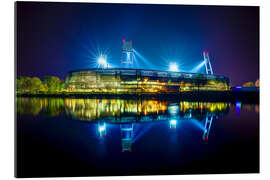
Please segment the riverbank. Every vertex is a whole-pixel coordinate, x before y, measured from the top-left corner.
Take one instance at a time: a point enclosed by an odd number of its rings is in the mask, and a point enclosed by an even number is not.
[[[98,93],[100,94],[86,93],[69,93],[47,94],[18,94],[15,96],[22,97],[48,97],[71,98],[112,98],[131,99],[135,98],[135,99],[139,98],[150,99],[157,98],[155,99],[177,100],[198,101],[229,102],[237,102],[239,101],[245,103],[259,103],[259,91],[247,91],[249,92],[237,91],[198,91],[196,92],[183,92],[179,93],[161,94],[145,94],[147,93],[141,94],[105,94]]]

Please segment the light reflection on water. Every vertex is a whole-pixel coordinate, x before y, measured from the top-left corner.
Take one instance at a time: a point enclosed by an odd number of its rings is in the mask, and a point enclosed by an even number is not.
[[[142,122],[148,119],[144,117],[153,117],[148,121],[162,120],[166,120],[180,117],[189,119],[193,118],[201,120],[206,116],[213,115],[218,116],[228,112],[231,104],[226,102],[190,102],[184,101],[178,102],[154,100],[133,99],[129,100],[123,99],[72,99],[68,98],[64,99],[60,98],[22,98],[20,97],[16,99],[17,107],[17,114],[21,115],[28,114],[36,116],[40,114],[51,116],[57,116],[63,113],[75,119],[78,119],[84,121],[97,121],[104,120],[111,123],[137,122]]]
[[[222,102],[203,102],[171,101],[151,99],[96,99],[56,98],[25,98],[17,97],[16,101],[17,107],[18,157],[21,167],[25,167],[24,171],[26,175],[35,172],[39,175],[48,172],[41,170],[48,168],[56,175],[62,176],[68,171],[80,176],[82,172],[88,175],[115,175],[123,170],[130,174],[144,172],[155,173],[178,173],[195,172],[202,173],[210,171],[216,173],[222,169],[226,169],[231,172],[245,168],[247,172],[257,172],[258,156],[258,139],[259,105],[250,104]],[[95,171],[88,172],[88,167],[94,167]],[[37,152],[43,156],[32,156]],[[121,166],[128,161],[129,166]],[[42,167],[36,169],[36,164]],[[55,165],[50,164],[55,161]]]
[[[177,102],[143,99],[76,99],[68,98],[64,99],[60,98],[17,98],[17,115],[23,115],[27,114],[36,116],[40,114],[42,115],[56,117],[54,116],[64,115],[69,118],[75,120],[97,123],[97,136],[101,137],[106,136],[107,132],[108,124],[119,124],[121,133],[122,151],[131,151],[131,146],[155,125],[151,123],[142,125],[139,123],[148,122],[168,121],[168,127],[171,129],[176,129],[181,123],[181,121],[188,121],[196,127],[202,132],[202,138],[204,141],[208,140],[209,135],[213,122],[220,117],[227,115],[230,111],[231,103],[223,102],[189,102],[185,101]],[[259,111],[258,105],[254,106],[248,105],[242,107],[241,102],[236,102],[235,109],[238,115],[242,111],[246,110],[250,111],[252,110]]]

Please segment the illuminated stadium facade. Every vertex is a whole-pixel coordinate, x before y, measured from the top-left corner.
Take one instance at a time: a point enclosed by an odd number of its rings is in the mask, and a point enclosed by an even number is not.
[[[157,94],[178,93],[190,91],[226,91],[230,89],[230,82],[229,78],[223,76],[207,74],[186,73],[182,72],[159,71],[157,70],[132,69],[122,68],[111,68],[101,69],[95,68],[97,69],[89,69],[83,70],[73,71],[69,73],[66,79],[66,90],[69,92],[81,92],[89,93],[122,94]]]

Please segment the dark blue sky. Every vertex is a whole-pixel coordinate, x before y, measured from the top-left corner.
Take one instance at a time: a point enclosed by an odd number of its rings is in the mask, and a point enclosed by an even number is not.
[[[120,67],[121,43],[122,38],[133,40],[134,49],[145,58],[136,57],[136,68],[168,70],[169,61],[177,62],[180,70],[189,71],[199,64],[203,58],[202,53],[203,49],[209,51],[214,73],[227,76],[231,79],[232,85],[239,85],[249,81],[254,81],[259,78],[259,7],[200,6],[146,5],[73,3],[44,3],[18,2],[17,7],[17,75],[41,77],[47,75],[57,75],[63,80],[69,71],[79,69],[92,68],[96,67],[95,57],[101,52],[108,54],[108,61],[115,67]]]

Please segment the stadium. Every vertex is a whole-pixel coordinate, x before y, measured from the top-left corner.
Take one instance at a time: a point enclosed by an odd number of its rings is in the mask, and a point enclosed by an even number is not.
[[[115,94],[146,93],[176,93],[188,91],[225,91],[230,89],[230,82],[228,78],[223,76],[219,76],[207,74],[186,73],[180,72],[161,71],[153,70],[136,69],[120,68],[114,68],[100,69],[96,68],[92,69],[73,71],[69,73],[66,79],[66,89],[70,92],[76,92],[109,93]]]
[[[176,63],[171,63],[170,71],[164,71],[132,68],[125,66],[128,68],[112,68],[107,61],[107,54],[100,54],[97,60],[98,68],[80,70],[69,72],[65,82],[67,92],[81,93],[86,92],[86,93],[119,94],[159,94],[177,93],[189,91],[226,91],[230,89],[230,82],[229,78],[222,76],[214,75],[209,58],[208,52],[204,51],[203,54],[204,59],[199,67],[205,66],[206,74],[179,72]],[[127,41],[123,38],[122,44],[121,67],[125,65],[132,66],[135,59],[135,51],[132,44],[132,40]]]

